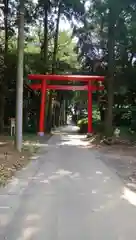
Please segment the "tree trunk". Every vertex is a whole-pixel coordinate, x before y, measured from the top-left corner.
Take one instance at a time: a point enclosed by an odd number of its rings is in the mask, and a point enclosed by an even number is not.
[[[9,0],[5,0],[3,1],[4,5],[4,22],[5,34],[5,38],[4,55],[4,75],[1,83],[0,92],[0,133],[2,133],[4,129],[4,119],[5,105],[6,101],[5,100],[5,96],[8,88],[7,87],[7,61],[8,45],[8,10]]]
[[[5,52],[7,55],[8,49],[8,10],[9,0],[4,0],[4,20],[5,34]]]
[[[54,49],[53,53],[52,66],[52,74],[54,74],[56,69],[56,59],[58,47],[58,43],[59,29],[60,18],[61,12],[61,2],[59,2],[58,11],[57,19],[56,24],[56,28],[54,40]],[[52,89],[49,94],[49,100],[47,112],[47,131],[50,132],[51,130],[51,126],[52,110]]]
[[[59,29],[60,18],[61,12],[61,2],[59,2],[58,11],[57,19],[56,26],[56,30],[54,40],[54,49],[53,53],[52,66],[52,74],[54,74],[56,69],[56,60],[58,48],[58,43]]]
[[[22,138],[23,120],[23,79],[24,61],[24,0],[20,0],[20,6],[19,17],[18,36],[18,54],[17,71],[17,75],[16,92],[17,92],[16,99],[16,148],[20,153],[22,149]]]
[[[107,105],[107,109],[105,123],[105,132],[107,137],[111,137],[113,133],[113,112],[114,94],[114,81],[115,63],[114,49],[115,45],[115,25],[116,21],[115,14],[112,7],[109,10],[109,18],[108,35],[108,73],[106,81],[107,81],[107,98],[108,100]]]
[[[47,68],[48,58],[48,12],[49,2],[47,1],[45,1],[44,8],[44,35],[43,50],[43,56],[45,69],[44,67],[44,73],[47,73],[48,67]]]
[[[5,103],[5,94],[3,94],[2,89],[1,87],[0,96],[0,133],[2,133],[4,129],[4,117]]]

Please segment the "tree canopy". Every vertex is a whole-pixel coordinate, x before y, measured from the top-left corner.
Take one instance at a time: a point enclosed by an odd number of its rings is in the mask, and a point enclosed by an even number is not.
[[[105,91],[102,93],[96,93],[97,98],[100,99],[102,109],[105,109],[105,124],[109,126],[106,130],[106,134],[110,136],[115,122],[118,125],[122,118],[126,118],[130,125],[136,125],[135,117],[136,85],[135,81],[136,69],[136,4],[135,0],[98,0],[86,1],[74,0],[50,0],[46,1],[40,0],[36,1],[24,0],[25,8],[25,38],[24,61],[24,83],[28,82],[27,73],[74,73],[106,75],[105,86]],[[17,42],[18,11],[19,1],[11,0],[3,0],[0,6],[0,131],[2,131],[5,118],[5,109],[8,103],[13,98],[11,92],[15,89],[16,81]],[[62,18],[64,22],[69,22],[70,27],[69,31],[60,29]],[[79,98],[85,100],[85,94],[78,94]],[[57,91],[58,99],[60,99],[60,93]],[[71,98],[74,95],[66,95]],[[38,97],[40,93],[36,93]],[[49,99],[50,108],[51,103]]]

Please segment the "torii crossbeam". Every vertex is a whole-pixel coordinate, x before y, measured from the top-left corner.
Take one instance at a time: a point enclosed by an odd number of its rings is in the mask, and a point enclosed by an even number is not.
[[[29,85],[31,89],[36,90],[40,90],[41,92],[41,101],[40,112],[39,129],[39,133],[37,133],[41,136],[43,136],[45,132],[45,127],[44,129],[45,121],[44,123],[45,118],[46,98],[46,93],[47,89],[54,90],[68,90],[77,91],[75,90],[84,91],[88,91],[88,133],[92,133],[92,92],[98,90],[103,90],[104,88],[104,86],[95,86],[93,85],[93,81],[100,81],[100,82],[104,81],[105,76],[97,76],[77,75],[52,75],[46,74],[48,75],[34,74],[29,74],[28,77],[31,80],[41,80],[41,83],[39,84],[34,83]],[[50,81],[75,81],[84,82],[87,84],[83,86],[63,85],[51,85],[47,84],[48,79]]]

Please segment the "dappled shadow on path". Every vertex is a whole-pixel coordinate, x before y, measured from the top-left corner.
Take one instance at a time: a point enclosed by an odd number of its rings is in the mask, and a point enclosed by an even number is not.
[[[43,147],[49,150],[47,154],[42,154],[38,156],[39,160],[33,162],[34,172],[30,176],[30,172],[18,178],[14,178],[12,182],[10,190],[0,195],[0,240],[41,240],[50,239],[54,240],[59,239],[107,239],[112,239],[112,234],[114,234],[114,239],[133,239],[128,237],[131,230],[135,229],[136,203],[136,196],[131,191],[124,187],[122,183],[105,166],[97,157],[94,150],[90,151],[86,150],[89,145],[89,141],[85,141],[86,135],[79,135],[75,132],[66,132],[57,133],[60,137],[50,141]],[[128,217],[132,212],[131,222],[127,221]],[[123,227],[119,227],[124,218]],[[104,235],[100,237],[99,232]],[[76,152],[74,148],[79,148]]]
[[[3,195],[0,199],[0,240],[7,240],[34,240],[55,239],[61,226],[58,226],[58,221],[60,222],[61,219],[62,207],[68,207],[74,204],[75,209],[69,213],[70,217],[69,222],[77,211],[77,210],[83,212],[78,208],[82,206],[85,213],[82,213],[83,220],[85,218],[84,214],[88,215],[85,207],[85,203],[91,206],[88,210],[90,213],[90,222],[93,216],[94,221],[98,220],[98,226],[102,220],[100,220],[102,216],[109,216],[111,221],[113,212],[116,215],[120,208],[132,211],[127,204],[127,202],[134,206],[136,206],[134,198],[129,190],[125,188],[113,190],[107,190],[107,184],[112,185],[112,180],[110,176],[107,176],[99,170],[93,172],[93,174],[85,177],[81,172],[73,172],[67,169],[58,168],[55,172],[48,176],[41,169],[34,178],[31,179],[31,186],[35,184],[35,189],[32,193],[29,188],[23,195],[21,200],[21,196],[11,195]],[[66,181],[64,196],[61,191],[61,190]],[[85,185],[82,186],[84,180],[89,187],[85,190]],[[122,218],[119,215],[119,220],[113,219],[114,224]],[[95,184],[99,178],[99,185]],[[122,216],[126,217],[125,211]],[[77,223],[81,220],[76,219]],[[12,211],[13,209],[15,214],[14,216]],[[117,232],[121,232],[118,228]]]
[[[56,144],[59,146],[75,146],[80,147],[82,146],[86,147],[84,146],[89,146],[89,142],[87,141],[83,141],[86,137],[85,135],[69,134],[65,135],[62,135],[61,137],[61,141]]]

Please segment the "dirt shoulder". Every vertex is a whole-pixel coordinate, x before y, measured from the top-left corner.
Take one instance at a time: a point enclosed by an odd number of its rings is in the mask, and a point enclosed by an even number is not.
[[[118,146],[114,145],[116,146],[107,146],[105,147],[103,146],[99,148],[99,151],[102,161],[105,162],[108,166],[113,168],[116,172],[118,176],[122,178],[125,183],[131,190],[136,191],[136,146],[126,146],[122,145]]]
[[[93,136],[89,139],[90,143],[90,148],[93,148],[97,150],[101,160],[108,166],[113,169],[120,178],[124,181],[125,185],[131,189],[132,191],[136,191],[136,143],[125,139],[125,140],[120,139],[119,143],[117,144],[107,145],[100,141],[100,140],[99,136]]]
[[[14,141],[12,138],[5,136],[0,136],[0,185],[5,185],[9,179],[13,176],[14,176],[15,172],[26,166],[29,162],[30,161],[30,157],[34,154],[40,149],[40,145],[43,143],[47,142],[51,135],[47,135],[43,138],[41,140],[38,136],[34,136],[30,135],[32,136],[25,136],[24,139],[23,144],[23,148],[22,153],[18,153],[15,149],[14,145]]]

